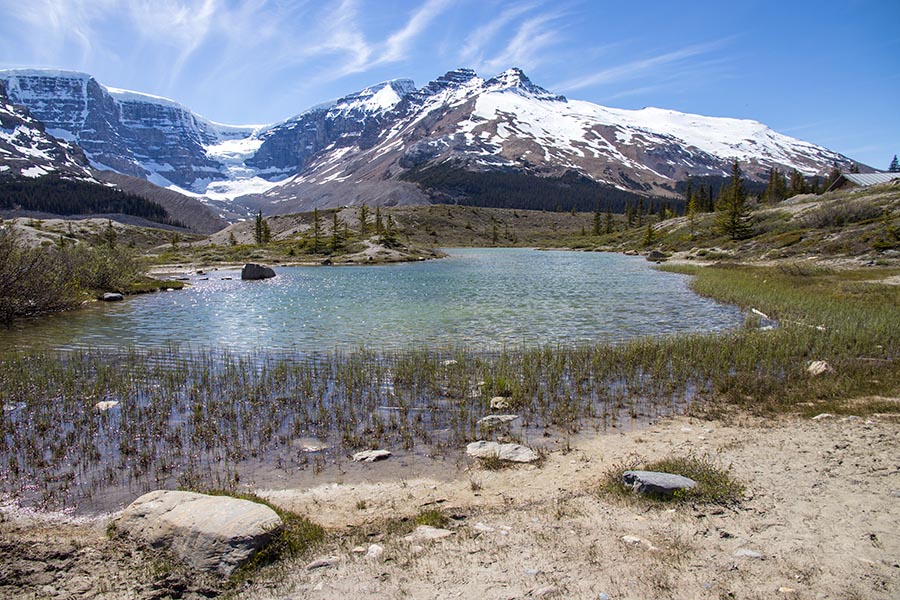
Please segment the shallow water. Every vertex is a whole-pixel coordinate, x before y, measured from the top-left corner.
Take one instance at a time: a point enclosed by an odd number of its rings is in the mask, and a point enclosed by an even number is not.
[[[190,286],[183,290],[132,297],[121,303],[98,303],[74,312],[17,323],[12,329],[0,330],[0,347],[111,348],[127,347],[158,348],[171,343],[198,348],[226,348],[239,352],[255,350],[287,350],[313,353],[369,347],[387,350],[423,347],[467,346],[473,349],[497,349],[506,346],[587,343],[684,332],[713,331],[736,326],[742,321],[739,310],[699,297],[689,289],[687,276],[655,271],[645,259],[608,253],[544,252],[527,249],[453,249],[447,259],[399,265],[368,267],[281,267],[273,280],[242,282],[238,271],[217,271],[191,276]]]

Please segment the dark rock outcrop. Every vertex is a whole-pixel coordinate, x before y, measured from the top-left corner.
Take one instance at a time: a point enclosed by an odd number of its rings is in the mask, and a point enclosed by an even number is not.
[[[277,275],[272,268],[258,264],[248,263],[243,268],[241,274],[241,280],[261,280],[275,277]]]

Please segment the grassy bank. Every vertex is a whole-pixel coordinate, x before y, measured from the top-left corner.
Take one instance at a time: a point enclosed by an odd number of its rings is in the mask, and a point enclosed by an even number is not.
[[[174,348],[151,351],[6,352],[1,357],[0,480],[4,489],[45,507],[92,503],[92,497],[111,487],[129,486],[134,491],[168,485],[236,488],[262,462],[274,469],[323,469],[344,463],[353,450],[382,447],[454,459],[467,441],[500,435],[533,444],[545,430],[564,436],[587,430],[603,430],[684,410],[721,415],[736,407],[761,414],[898,412],[900,405],[882,398],[897,395],[900,379],[896,363],[900,349],[900,325],[896,318],[900,287],[868,282],[875,272],[723,265],[691,270],[697,292],[759,311],[779,321],[775,329],[760,328],[751,312],[746,327],[723,334],[641,339],[619,344],[513,349],[492,354],[464,349],[339,353],[317,356],[257,354],[242,356],[223,351],[184,351]],[[521,428],[487,431],[478,424],[497,395],[505,398],[509,412],[521,415]],[[827,360],[836,373],[813,378],[805,370],[810,360]],[[316,438],[328,450],[309,453],[297,442],[303,438]],[[104,411],[94,406],[103,400],[120,403]]]

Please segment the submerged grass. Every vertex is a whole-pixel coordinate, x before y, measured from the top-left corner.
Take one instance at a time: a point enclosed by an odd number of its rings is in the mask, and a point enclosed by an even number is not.
[[[141,491],[163,486],[233,488],[262,464],[289,472],[343,464],[354,450],[379,446],[436,455],[455,454],[471,440],[510,434],[506,430],[485,431],[477,421],[491,412],[491,399],[499,395],[520,418],[513,433],[523,444],[549,430],[570,434],[586,428],[601,430],[684,411],[691,403],[721,412],[738,408],[762,415],[820,412],[899,412],[891,399],[900,395],[900,369],[895,368],[900,348],[900,288],[869,281],[897,272],[871,269],[843,272],[805,268],[769,268],[722,265],[696,269],[677,267],[693,275],[698,293],[759,311],[778,322],[774,329],[759,328],[766,319],[732,332],[638,339],[622,343],[510,349],[489,354],[466,349],[338,352],[315,356],[259,352],[241,356],[222,350],[190,351],[172,347],[155,350],[10,351],[0,355],[0,488],[36,506],[57,508],[91,503],[98,494],[113,487]],[[805,369],[811,360],[827,360],[835,373],[812,378]],[[313,437],[331,450],[310,453],[300,441]],[[104,400],[120,403],[105,410],[96,405]]]

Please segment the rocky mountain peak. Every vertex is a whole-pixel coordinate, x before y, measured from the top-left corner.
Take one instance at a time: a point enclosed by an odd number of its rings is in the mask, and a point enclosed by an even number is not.
[[[519,67],[513,67],[484,82],[484,86],[487,90],[496,91],[509,90],[530,95],[542,100],[546,100],[566,102],[565,96],[555,94],[533,83],[527,75]]]

